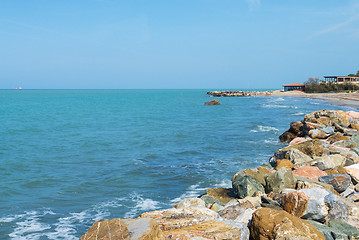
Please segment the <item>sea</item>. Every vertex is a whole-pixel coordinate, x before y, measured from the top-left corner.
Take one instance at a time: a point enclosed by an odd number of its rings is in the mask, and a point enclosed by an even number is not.
[[[158,209],[170,208],[183,198],[196,197],[204,193],[207,188],[231,187],[231,177],[239,170],[258,166],[268,161],[274,151],[282,147],[277,137],[288,128],[291,121],[302,120],[305,114],[321,109],[358,110],[358,108],[332,105],[322,100],[288,97],[251,97],[219,98],[221,106],[205,106],[204,102],[214,99],[205,93],[210,90],[197,90],[0,90],[0,239],[32,240],[53,239],[79,239],[95,221],[105,218],[135,218],[141,213]]]

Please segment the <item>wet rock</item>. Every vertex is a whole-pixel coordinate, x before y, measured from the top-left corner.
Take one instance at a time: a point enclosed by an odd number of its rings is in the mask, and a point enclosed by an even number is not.
[[[266,176],[266,191],[267,193],[272,192],[279,193],[282,189],[287,188],[294,188],[295,186],[296,181],[291,170],[287,168],[282,168],[278,170],[278,171]]]
[[[349,166],[345,167],[344,168],[349,175],[351,176],[352,180],[352,181],[354,184],[358,184],[359,182],[359,163]]]
[[[302,217],[302,218],[315,220],[320,222],[324,222],[325,217],[328,215],[328,211],[326,207],[325,201],[325,197],[330,194],[330,192],[324,189],[320,188],[311,188],[307,189],[302,189],[298,191],[305,193],[304,194],[309,197],[308,205]]]
[[[234,194],[233,189],[227,188],[210,188],[206,190],[206,195],[211,196],[215,198],[224,204],[226,204],[233,199],[234,199]]]
[[[335,230],[335,232],[339,232],[344,234],[350,239],[359,239],[359,230],[352,226],[342,221],[336,220],[332,220],[334,221],[330,221],[328,225],[329,227]],[[341,236],[337,236],[334,232],[334,236],[337,240]]]
[[[160,240],[165,239],[159,225],[155,220],[149,218],[127,219],[117,219],[119,218],[110,220],[106,219],[95,222],[85,235],[83,235],[79,240],[103,240],[118,239],[131,240],[135,239],[148,240]]]
[[[332,175],[323,176],[319,177],[318,181],[323,182],[332,185],[337,192],[340,193],[344,192],[351,184],[351,178],[349,175],[337,174],[330,174]]]
[[[283,143],[287,142],[287,143],[291,142],[295,137],[296,139],[296,134],[295,134],[291,132],[287,131],[285,132],[279,136],[280,141]]]
[[[253,213],[250,229],[252,239],[260,240],[279,239],[308,239],[323,240],[325,239],[324,235],[319,232],[316,228],[307,222],[297,217],[291,215],[285,211],[280,211],[269,208],[261,208]]]
[[[204,103],[206,104],[204,105],[220,105],[220,101],[217,99],[212,100]]]
[[[317,167],[313,166],[303,166],[297,169],[293,170],[293,174],[296,176],[300,176],[308,178],[314,180],[318,181],[318,178],[327,175],[327,173],[321,170]]]
[[[297,191],[293,191],[282,196],[282,205],[283,209],[292,215],[299,217],[303,216],[304,213],[308,205],[309,200],[310,198],[309,197],[305,195],[305,193]]]
[[[329,211],[328,215],[326,219],[327,222],[333,220],[339,220],[348,221],[349,211],[348,207],[346,205],[341,199],[340,197],[335,195],[331,193],[332,194],[327,195],[324,200],[327,205],[328,206],[329,206],[328,212]]]
[[[293,164],[290,160],[286,159],[281,159],[283,160],[277,160],[276,164],[277,162],[277,164],[275,169],[278,170],[283,167],[285,167],[291,169],[292,169],[293,165]]]
[[[317,167],[321,170],[326,170],[335,168],[345,163],[346,159],[345,157],[339,154],[334,154],[332,155],[328,155],[321,157],[315,159],[311,164],[312,166],[316,166]]]
[[[199,207],[205,207],[206,204],[205,201],[199,198],[185,198],[173,206],[175,208],[185,208],[198,206]]]
[[[195,207],[195,208],[189,207],[191,208],[177,209],[174,208],[145,213],[140,216],[142,218],[152,218],[158,222],[163,233],[165,239],[190,239],[196,237],[201,237],[207,239],[248,239],[249,235],[248,228],[242,223],[227,220],[223,221],[218,217],[219,215],[215,212],[206,208]]]
[[[263,185],[259,183],[256,179],[251,176],[243,175],[240,174],[236,176],[232,182],[232,186],[234,191],[235,196],[239,198],[244,198],[248,196],[254,196],[255,193],[259,191],[263,192],[265,191]]]

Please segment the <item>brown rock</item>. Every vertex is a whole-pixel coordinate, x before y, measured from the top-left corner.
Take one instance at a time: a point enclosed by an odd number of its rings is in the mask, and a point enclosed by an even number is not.
[[[316,118],[308,120],[311,121],[309,122],[325,125],[330,125],[330,121],[331,119],[327,117],[319,117],[321,118]]]
[[[313,180],[318,181],[318,178],[322,176],[326,176],[327,174],[326,172],[322,171],[317,167],[311,166],[303,166],[293,171],[293,174],[296,176],[300,176],[308,178]]]
[[[290,146],[295,145],[308,141],[310,138],[298,137],[294,138],[289,144]]]
[[[334,170],[324,170],[325,173],[327,173],[327,175],[336,174],[340,174],[338,171]]]
[[[296,138],[297,135],[291,132],[287,131],[285,132],[279,136],[280,141],[284,143],[284,142],[288,142],[288,143],[292,141],[295,137]]]
[[[260,183],[263,185],[265,185],[266,184],[265,179],[265,175],[272,173],[272,171],[270,171],[267,169],[263,167],[257,167],[259,168],[255,168],[245,169],[238,172],[233,176],[231,180],[233,181],[235,177],[239,174],[250,176],[254,178]]]
[[[164,239],[163,234],[158,224],[155,220],[147,218],[131,219],[117,219],[119,218],[110,220],[106,219],[95,222],[85,235],[83,235],[79,240],[109,240],[113,239],[130,240],[134,239],[139,240],[160,240]]]
[[[283,160],[277,160],[276,164],[277,164],[276,168],[274,169],[278,170],[282,167],[285,167],[291,169],[293,168],[293,164],[290,160],[286,159],[281,159]]]
[[[220,101],[217,99],[212,100],[204,103],[206,104],[204,105],[220,105]]]
[[[359,131],[359,124],[357,124],[351,123],[350,126],[350,128],[354,129]]]
[[[292,237],[298,239],[306,239],[321,240],[325,240],[324,235],[320,233],[317,229],[306,221],[292,215],[285,211],[280,211],[269,208],[261,208],[253,213],[252,222],[251,221],[250,231],[252,239],[260,240],[283,239],[288,239],[285,237]]]
[[[139,217],[146,218],[151,218],[155,220],[159,223],[165,239],[176,239],[181,240],[195,238],[195,237],[207,239],[240,239],[243,230],[244,232],[243,226],[238,226],[231,222],[223,222],[218,218],[218,214],[215,212],[205,208],[200,208],[175,209],[175,208],[144,213]]]
[[[325,188],[331,191],[332,192],[336,193],[333,186],[329,184],[324,183],[314,180],[305,177],[297,176],[296,177],[297,181],[296,185],[296,189],[298,190],[308,188]]]
[[[303,126],[303,123],[300,121],[295,121],[297,122],[292,122],[290,123],[290,127],[288,131],[293,133],[297,135],[300,133]]]
[[[332,143],[343,140],[350,140],[350,137],[346,136],[343,136],[343,134],[338,132],[333,135],[329,137],[328,138],[327,140],[331,143]]]
[[[233,191],[229,188],[215,188],[211,189],[211,188],[206,190],[206,194],[215,198],[221,202],[225,204],[226,204],[233,199],[235,199],[233,193]]]
[[[282,206],[284,210],[293,215],[297,217],[302,217],[308,205],[309,197],[305,195],[305,193],[297,191],[293,191],[282,196]]]
[[[309,156],[313,158],[313,157],[318,156],[322,156],[326,151],[327,150],[323,148],[323,144],[321,140],[314,140],[314,139],[295,145],[286,147],[281,149],[280,151],[288,151],[293,148],[300,150],[300,151]]]

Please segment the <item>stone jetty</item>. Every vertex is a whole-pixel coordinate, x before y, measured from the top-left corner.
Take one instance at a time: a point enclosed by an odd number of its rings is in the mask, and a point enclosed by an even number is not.
[[[264,92],[258,91],[230,91],[226,90],[228,91],[217,91],[207,92],[207,95],[211,95],[214,97],[238,97],[255,96],[265,96],[272,95],[273,91],[262,91]]]
[[[265,240],[269,239],[294,240],[311,239],[315,240],[354,239],[359,239],[359,113],[328,110],[321,110],[306,115],[303,120],[290,123],[289,129],[281,135],[280,139],[285,145],[274,153],[269,161],[258,167],[239,171],[232,178],[232,188],[219,188],[207,189],[204,194],[195,198],[184,199],[176,204],[172,208],[144,213],[134,219],[105,219],[96,222],[80,240],[95,239],[189,239],[194,240],[217,239]]]

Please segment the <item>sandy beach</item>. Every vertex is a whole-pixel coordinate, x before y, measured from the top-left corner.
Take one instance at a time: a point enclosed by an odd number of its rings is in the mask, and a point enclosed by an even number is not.
[[[284,92],[279,90],[275,90],[271,95],[272,96],[277,96],[298,97],[303,97],[317,99],[325,100],[332,104],[349,106],[358,107],[359,107],[359,93],[307,93],[296,91]]]

